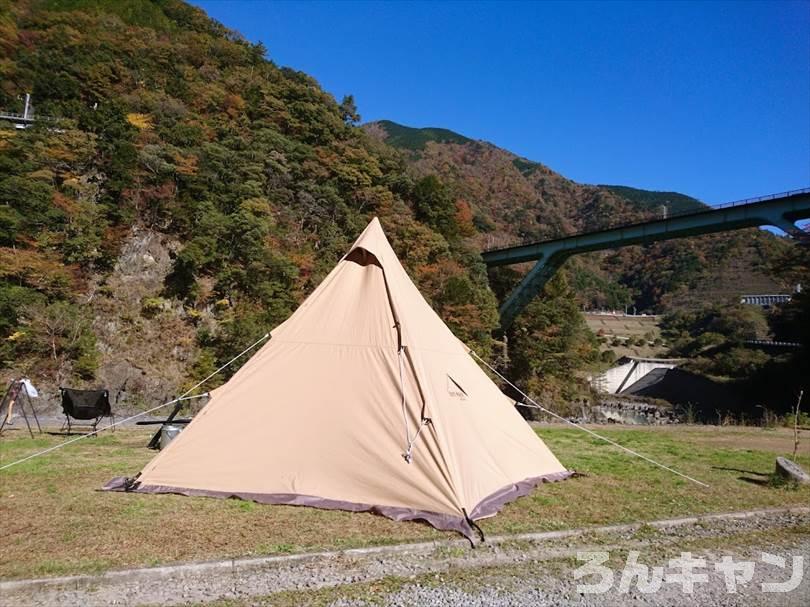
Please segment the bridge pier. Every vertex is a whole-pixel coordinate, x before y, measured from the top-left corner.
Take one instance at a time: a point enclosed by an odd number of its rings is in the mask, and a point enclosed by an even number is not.
[[[769,220],[766,225],[770,225],[778,228],[794,239],[802,241],[808,241],[808,234],[795,225],[794,221],[777,212],[771,212],[767,214]]]

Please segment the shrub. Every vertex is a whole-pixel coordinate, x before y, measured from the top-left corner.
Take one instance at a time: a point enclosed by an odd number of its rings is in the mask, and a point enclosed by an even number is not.
[[[152,318],[159,314],[164,309],[165,300],[158,297],[149,297],[142,300],[141,311],[142,315],[147,318]]]
[[[616,358],[616,353],[612,350],[605,350],[601,352],[599,357],[601,362],[607,363],[611,363],[615,362]]]

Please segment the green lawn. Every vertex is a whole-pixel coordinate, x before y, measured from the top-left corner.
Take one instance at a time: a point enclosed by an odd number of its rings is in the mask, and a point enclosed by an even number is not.
[[[0,542],[0,575],[3,579],[92,572],[133,565],[154,565],[168,562],[351,547],[455,537],[418,523],[397,523],[379,516],[285,506],[267,506],[248,502],[164,495],[143,495],[99,492],[98,488],[113,476],[135,474],[155,453],[144,448],[150,433],[142,430],[121,430],[90,439],[0,472],[0,517],[4,524]],[[767,484],[776,455],[790,455],[793,434],[783,429],[689,427],[621,429],[599,428],[608,437],[710,484],[707,490],[626,454],[573,428],[545,427],[537,431],[566,466],[585,474],[564,482],[545,485],[480,524],[487,534],[515,533],[657,519],[690,514],[810,504],[810,487],[798,489]],[[65,440],[61,437],[45,435],[32,440],[15,431],[0,438],[0,462],[6,463]],[[810,467],[810,438],[804,437],[799,462]]]

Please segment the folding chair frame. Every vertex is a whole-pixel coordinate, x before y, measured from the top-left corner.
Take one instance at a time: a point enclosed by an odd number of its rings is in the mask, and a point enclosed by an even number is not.
[[[97,437],[98,424],[105,417],[110,417],[112,421],[111,424],[111,430],[115,432],[115,416],[111,409],[109,416],[104,415],[103,413],[92,420],[78,420],[65,413],[65,419],[59,432],[64,432],[67,428],[67,434],[71,434],[73,426],[86,427],[90,427],[91,429],[87,434]],[[64,388],[60,388],[61,393]]]

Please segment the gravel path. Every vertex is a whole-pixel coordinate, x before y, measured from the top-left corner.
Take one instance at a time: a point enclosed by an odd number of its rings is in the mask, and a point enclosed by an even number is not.
[[[525,568],[509,567],[486,573],[472,583],[468,580],[457,581],[451,576],[437,584],[408,584],[399,590],[372,601],[364,599],[352,600],[339,599],[330,603],[330,607],[403,607],[417,605],[427,607],[462,606],[477,607],[547,607],[569,605],[587,607],[643,606],[648,607],[677,607],[691,605],[710,607],[755,606],[782,607],[805,607],[810,604],[810,566],[807,561],[810,553],[810,541],[805,540],[786,546],[768,545],[767,552],[786,559],[790,564],[794,556],[803,556],[804,560],[802,583],[789,593],[762,592],[762,583],[787,580],[790,574],[762,564],[757,554],[741,553],[735,550],[712,553],[698,552],[693,555],[707,557],[707,581],[695,585],[692,593],[685,593],[680,584],[662,584],[660,590],[646,594],[639,591],[634,583],[623,593],[619,587],[619,571],[616,572],[616,581],[609,591],[602,594],[582,594],[576,584],[591,581],[587,579],[577,581],[572,578],[573,569],[560,570],[554,575]],[[752,578],[747,583],[736,585],[734,594],[728,591],[723,574],[712,569],[715,562],[720,562],[722,555],[730,555],[736,560],[749,558],[757,564]],[[667,565],[649,560],[648,564]]]
[[[689,603],[704,605],[809,605],[810,573],[805,572],[803,585],[783,596],[759,592],[759,581],[779,571],[757,562],[755,577],[735,595],[727,595],[722,575],[711,575],[709,582],[697,586],[694,596],[684,595],[677,584],[664,584],[661,591],[646,596],[635,590],[623,595],[615,588],[603,595],[580,595],[570,572],[581,564],[574,559],[578,551],[609,550],[624,558],[622,551],[639,550],[641,564],[662,564],[685,549],[707,554],[710,567],[724,554],[760,556],[760,550],[786,557],[805,555],[805,571],[810,563],[810,508],[737,515],[730,518],[712,517],[590,530],[491,538],[486,545],[472,551],[464,540],[217,562],[110,572],[104,575],[0,582],[0,602],[4,605],[63,606],[196,604],[227,598],[237,605],[266,604],[276,604],[277,593],[286,591],[288,605],[331,602],[337,607],[370,605],[362,590],[376,581],[396,580],[387,594],[372,594],[377,604],[394,606],[405,605],[679,605]],[[610,563],[612,569],[621,570],[621,565]],[[593,578],[584,578],[578,583],[590,583]]]

